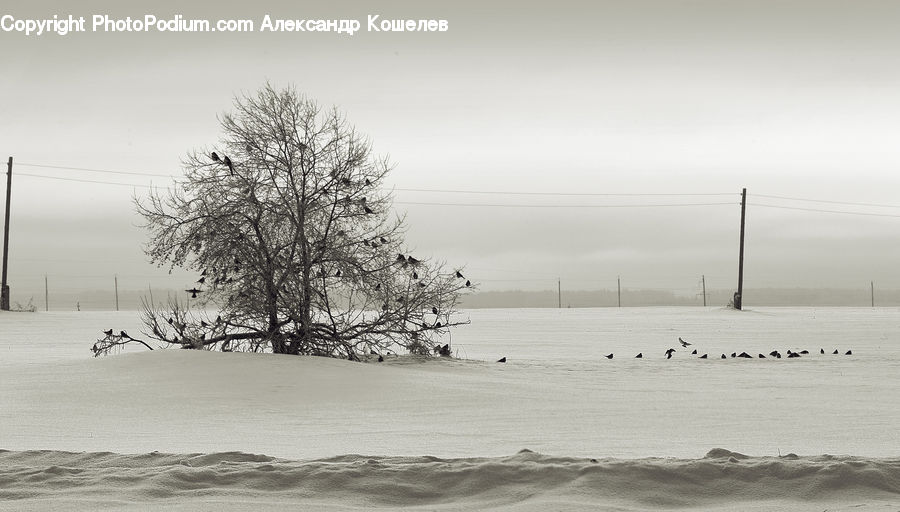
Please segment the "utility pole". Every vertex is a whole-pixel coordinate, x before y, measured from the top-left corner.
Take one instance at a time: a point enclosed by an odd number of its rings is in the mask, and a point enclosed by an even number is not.
[[[706,291],[705,279],[705,275],[702,275],[702,280],[703,300],[703,306],[705,307],[707,306]]]
[[[621,281],[620,276],[617,276],[617,291],[618,303],[618,307],[621,308]]]
[[[116,311],[119,311],[119,303],[118,290],[117,279],[117,275],[114,275],[115,287],[115,295]]]
[[[735,309],[740,310],[742,309],[743,272],[744,254],[745,224],[746,198],[747,189],[743,187],[742,192],[741,213],[740,236],[739,271],[738,282],[738,289],[734,297],[734,305]]]
[[[49,311],[49,307],[48,288],[48,279],[46,274],[45,277],[45,311]]]
[[[875,308],[874,293],[874,281],[870,281],[871,297],[871,307]]]
[[[561,309],[561,280],[562,279],[558,278],[558,308]]]
[[[10,308],[10,290],[7,281],[8,251],[9,241],[9,229],[10,211],[11,189],[13,158],[10,156],[8,160],[5,215],[4,236],[3,256],[2,265],[2,284],[0,284],[0,310],[8,311]]]

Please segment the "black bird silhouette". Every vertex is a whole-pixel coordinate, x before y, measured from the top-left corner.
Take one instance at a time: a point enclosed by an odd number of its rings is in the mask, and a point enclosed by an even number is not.
[[[686,348],[687,346],[691,345],[691,343],[684,341],[680,336],[678,339],[682,346]]]
[[[464,278],[460,271],[456,271],[456,278]]]
[[[379,355],[378,358],[378,362],[383,362],[384,360],[383,356],[381,355]]]
[[[378,246],[377,242],[373,241],[371,243],[371,247],[373,248],[377,248]]]
[[[774,350],[768,354],[773,357],[777,357],[778,352],[776,351],[778,350]]]
[[[402,254],[398,254],[396,261],[401,262],[405,262],[406,260],[405,256]]]
[[[202,284],[206,283],[205,282],[205,277],[201,277],[201,278],[197,280],[197,283]]]
[[[695,349],[690,353],[693,355],[697,355],[698,353],[699,352]]]
[[[414,271],[412,275],[413,279],[417,279],[419,278],[417,272]]]
[[[386,243],[389,241],[384,237],[380,237],[379,239],[381,243]]]
[[[721,359],[727,359],[726,355],[724,353],[721,355]]]
[[[506,357],[505,356],[503,357],[496,362],[500,363],[506,363],[507,361]]]
[[[232,162],[228,156],[225,156],[224,159],[224,164],[228,166],[230,173],[233,174],[233,166]]]
[[[420,282],[418,284],[419,287],[425,288],[428,285],[424,284],[426,283]]]
[[[708,354],[704,354],[698,358],[702,359],[706,359],[708,358]]]
[[[371,214],[375,212],[370,208],[368,206],[364,206],[364,210],[366,214]]]
[[[801,357],[800,354],[794,352],[790,352],[787,357],[790,358],[797,358]]]
[[[421,261],[417,259],[410,255],[407,259],[408,263],[415,265],[419,264]]]
[[[615,354],[611,353],[605,356],[608,359],[612,359],[614,355]]]
[[[174,321],[173,320],[170,316],[167,320],[167,321],[170,325],[173,324]]]
[[[438,314],[438,309],[436,307],[432,307],[432,313],[436,315]]]
[[[757,355],[759,356],[757,357],[761,358],[765,358],[767,357],[763,354],[761,353]]]
[[[752,358],[752,356],[751,356],[745,352],[740,353],[737,357],[744,358]]]
[[[734,351],[731,355],[732,358],[735,358],[737,355],[736,351],[735,353]]]
[[[122,330],[121,332],[120,330],[120,336],[124,338],[130,338],[126,331]]]
[[[636,358],[643,358],[642,353],[638,353],[635,357]]]
[[[109,336],[113,334],[113,329],[109,329],[105,331],[103,331],[105,335]]]
[[[203,292],[195,287],[194,288],[186,290],[185,291],[189,293],[191,293],[191,298],[197,298],[197,294]]]
[[[439,321],[434,325],[438,328],[442,327],[442,323]]]
[[[367,186],[371,185],[371,182],[367,177],[364,181],[365,185]]]
[[[832,354],[836,354],[835,355],[839,353],[837,349],[836,348]]]
[[[672,348],[671,348],[666,351],[667,360],[671,358],[673,353],[677,351],[676,350]]]
[[[809,351],[807,350],[803,350],[799,352],[801,355],[805,355],[809,354]]]
[[[211,155],[212,160],[216,162],[218,162],[220,161],[220,157],[219,156],[216,152],[212,152]]]
[[[852,355],[852,350],[848,350],[845,354],[846,355]]]
[[[341,277],[342,273],[341,270],[338,270],[335,275],[335,277]]]
[[[820,348],[820,354],[825,354],[825,353],[824,349]]]
[[[422,324],[421,324],[424,329],[427,329],[429,327],[427,323],[423,321]]]
[[[465,285],[467,286],[465,287],[469,287],[471,286],[471,282],[468,280],[467,280]]]
[[[220,324],[222,321],[222,319],[220,315],[219,314],[215,320],[216,325],[217,324]]]
[[[201,272],[201,276],[206,276],[207,274],[207,269],[203,269],[202,274]]]

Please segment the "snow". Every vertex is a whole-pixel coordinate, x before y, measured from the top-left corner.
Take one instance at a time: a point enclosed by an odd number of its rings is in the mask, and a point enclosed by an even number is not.
[[[0,315],[0,449],[0,486],[0,509],[99,509],[162,503],[171,508],[243,510],[297,506],[339,510],[409,507],[436,509],[572,509],[643,510],[650,508],[797,510],[894,510],[900,499],[900,378],[900,311],[892,308],[763,308],[744,312],[699,308],[670,308],[475,310],[464,313],[473,322],[455,331],[451,341],[458,360],[398,358],[367,364],[321,358],[143,349],[95,360],[88,349],[102,329],[140,331],[135,312],[7,313]],[[720,353],[765,353],[810,350],[810,354],[796,359],[719,359]],[[689,354],[694,347],[711,358],[703,360]],[[667,348],[677,348],[671,361],[664,357]],[[677,337],[694,344],[683,350]]]

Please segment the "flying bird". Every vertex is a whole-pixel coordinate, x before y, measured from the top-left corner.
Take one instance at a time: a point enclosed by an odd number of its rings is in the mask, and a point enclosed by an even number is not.
[[[197,294],[203,292],[195,287],[194,288],[186,290],[185,291],[189,293],[191,293],[191,298],[197,298]]]
[[[682,347],[686,347],[692,344],[690,343],[685,341],[680,337],[679,336],[678,341],[681,343]]]
[[[676,350],[672,348],[671,348],[666,351],[667,360],[671,358],[673,353],[677,351]]]
[[[704,354],[698,358],[702,359],[706,359],[708,358],[708,354]]]

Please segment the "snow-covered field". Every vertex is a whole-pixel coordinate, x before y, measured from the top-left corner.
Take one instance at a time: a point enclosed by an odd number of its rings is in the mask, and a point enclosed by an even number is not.
[[[473,322],[454,332],[451,345],[460,359],[419,361],[401,357],[370,364],[316,358],[181,351],[139,351],[94,360],[88,348],[103,328],[140,331],[136,312],[6,313],[0,315],[0,449],[0,486],[0,510],[155,508],[248,510],[296,507],[337,510],[377,507],[437,509],[632,510],[679,507],[701,510],[899,510],[900,499],[900,310],[893,308],[762,308],[741,312],[717,308],[624,308],[555,310],[476,310],[465,313]],[[799,358],[756,358],[775,349],[811,352]],[[719,358],[743,350],[755,358]],[[689,355],[694,347],[709,359]],[[672,359],[665,358],[667,348],[677,349]],[[694,345],[682,349],[678,336]]]

